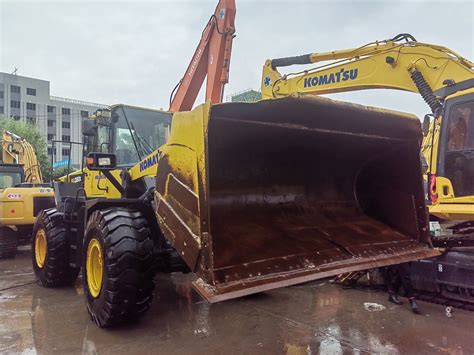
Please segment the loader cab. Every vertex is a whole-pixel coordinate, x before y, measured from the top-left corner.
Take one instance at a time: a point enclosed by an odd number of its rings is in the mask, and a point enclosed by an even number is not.
[[[117,155],[117,167],[130,167],[136,164],[141,160],[166,142],[168,138],[171,122],[172,114],[164,111],[138,107],[127,105],[116,105],[112,107],[111,145],[111,151]]]
[[[111,109],[98,109],[96,112],[82,122],[83,139],[85,144],[85,150],[88,152],[110,152],[111,113]]]
[[[170,112],[120,104],[111,106],[109,109],[103,109],[99,110],[87,120],[83,121],[83,133],[87,148],[86,152],[92,152],[115,153],[117,157],[117,167],[130,167],[134,165],[167,141],[171,123],[172,114]]]
[[[114,153],[116,157],[116,168],[111,173],[121,182],[121,171],[132,167],[167,141],[171,122],[172,113],[163,111],[121,104],[111,106],[107,109],[98,111],[89,119],[83,122],[83,134],[87,146],[86,152]],[[104,175],[98,171],[89,171],[85,177],[84,187],[88,196],[101,196],[109,198],[120,198],[118,191],[108,186]]]

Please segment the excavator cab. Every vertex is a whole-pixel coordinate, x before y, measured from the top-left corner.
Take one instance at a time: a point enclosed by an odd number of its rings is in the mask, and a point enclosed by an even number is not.
[[[474,88],[467,91],[461,91],[447,98],[443,116],[439,124],[439,136],[434,140],[432,134],[433,128],[425,138],[424,144],[427,148],[425,154],[429,158],[432,154],[437,163],[430,167],[431,173],[429,184],[431,201],[430,213],[439,218],[451,220],[471,220],[474,214],[472,205],[474,204]]]
[[[474,100],[470,101],[465,101],[452,104],[447,113],[444,128],[445,133],[443,137],[446,141],[444,145],[444,158],[440,165],[444,168],[444,175],[451,181],[454,195],[458,197],[474,195]]]
[[[4,189],[12,187],[19,186],[24,180],[24,171],[21,165],[17,164],[0,164],[0,189]]]

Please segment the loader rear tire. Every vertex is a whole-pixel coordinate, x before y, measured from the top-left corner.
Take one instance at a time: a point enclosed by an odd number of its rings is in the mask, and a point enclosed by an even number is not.
[[[17,233],[13,230],[8,227],[0,227],[0,259],[9,258],[13,258],[16,256],[18,243]]]
[[[83,285],[87,303],[87,308],[92,320],[100,327],[104,328],[118,325],[138,319],[148,310],[152,301],[154,286],[154,267],[153,248],[154,244],[151,237],[151,231],[146,220],[141,212],[124,208],[115,208],[94,211],[88,220],[83,249]]]
[[[34,272],[38,278],[39,284],[45,287],[56,287],[70,285],[75,281],[79,274],[80,268],[71,267],[69,263],[70,248],[62,213],[53,208],[53,209],[42,210],[37,217],[35,223],[33,230],[31,246],[32,250],[32,261]]]

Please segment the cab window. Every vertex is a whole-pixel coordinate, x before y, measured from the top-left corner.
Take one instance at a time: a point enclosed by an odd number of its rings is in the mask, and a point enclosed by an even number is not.
[[[453,106],[449,112],[447,128],[448,129],[446,153],[445,158],[445,173],[447,178],[451,181],[454,191],[456,197],[474,195],[474,102],[462,103]]]
[[[12,187],[20,184],[21,182],[21,174],[19,173],[1,173],[0,171],[0,189]]]

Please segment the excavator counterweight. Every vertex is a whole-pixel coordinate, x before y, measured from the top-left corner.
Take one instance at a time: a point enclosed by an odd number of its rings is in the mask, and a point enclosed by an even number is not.
[[[201,277],[195,283],[196,290],[208,301],[214,302],[346,272],[393,264],[438,255],[437,251],[430,249],[419,157],[421,134],[420,124],[416,117],[406,114],[334,101],[318,97],[289,97],[250,104],[236,103],[202,106],[191,112],[174,114],[170,141],[160,149],[155,197],[157,218],[162,231],[193,271]]]

